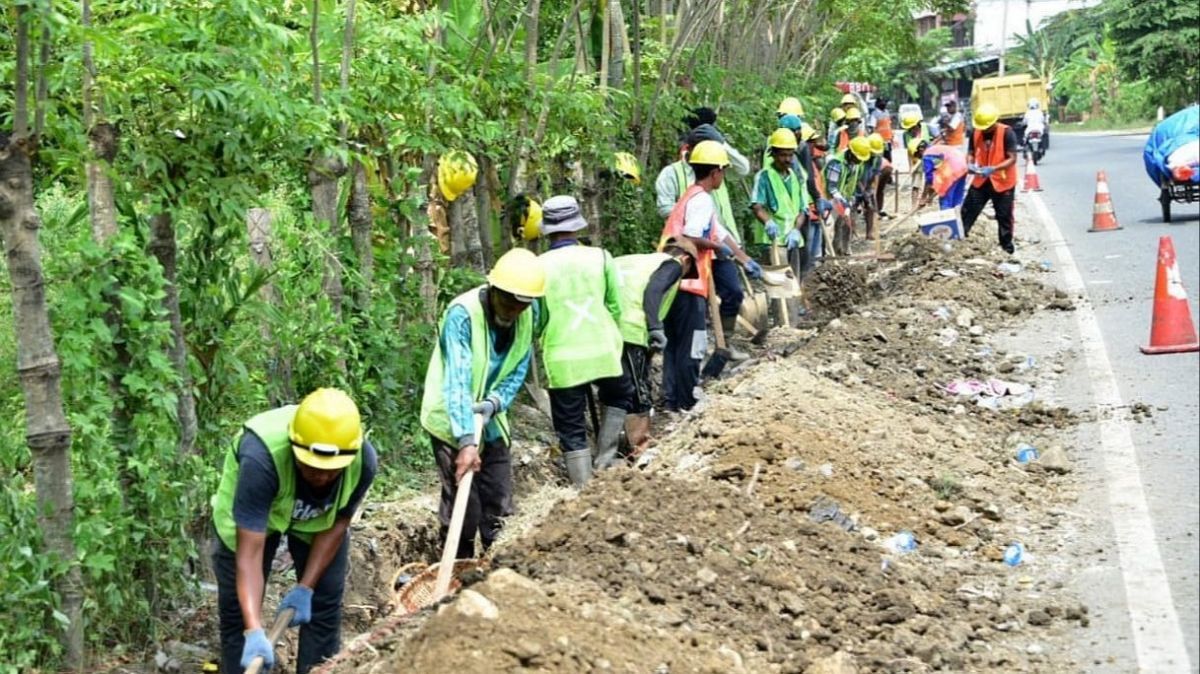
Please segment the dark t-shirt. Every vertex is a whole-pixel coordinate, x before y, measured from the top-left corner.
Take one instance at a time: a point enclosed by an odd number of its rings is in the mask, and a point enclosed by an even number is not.
[[[279,488],[279,481],[274,462],[266,446],[258,436],[250,431],[242,435],[238,448],[239,474],[233,505],[233,518],[238,528],[260,533],[266,532],[270,508]],[[297,472],[295,502],[293,508],[293,520],[306,520],[319,517],[333,507],[345,472],[322,494],[315,494]],[[352,516],[361,502],[377,471],[377,454],[369,441],[364,440],[362,451],[363,466],[359,481],[346,506],[336,513],[336,518]]]
[[[1005,129],[1004,140],[1004,146],[1006,154],[1018,152],[1018,144],[1017,137],[1011,126]],[[974,142],[974,133],[968,134],[969,152],[969,159],[973,160],[975,151]],[[984,141],[987,142],[988,138],[987,134],[984,134]]]

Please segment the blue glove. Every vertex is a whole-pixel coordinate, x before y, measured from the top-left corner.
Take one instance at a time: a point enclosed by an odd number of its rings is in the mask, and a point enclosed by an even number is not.
[[[798,229],[793,228],[788,234],[786,238],[786,247],[788,251],[801,247],[803,244],[803,237]]]
[[[289,628],[309,623],[312,615],[311,606],[313,590],[298,584],[285,595],[278,607],[279,612],[289,608],[296,610],[289,624]]]
[[[989,166],[985,166],[980,168],[979,166],[978,173],[984,177],[990,177],[994,172],[996,168]]]
[[[818,201],[818,212],[821,218],[825,218],[833,210],[833,205],[831,201],[821,197]]]
[[[485,426],[489,423],[493,416],[498,412],[500,407],[498,399],[493,395],[480,402],[475,403],[472,407],[472,411],[482,417]]]
[[[648,330],[648,344],[651,349],[657,351],[663,351],[667,345],[668,341],[663,328],[656,328]]]
[[[763,271],[759,263],[751,259],[746,262],[744,266],[748,277],[757,280],[762,278]]]
[[[257,657],[263,658],[263,670],[270,669],[275,663],[273,648],[261,627],[245,633],[245,642],[240,663],[243,669],[248,668],[253,660]]]
[[[969,173],[976,174],[980,172],[980,167],[976,164],[972,163],[968,163],[967,169]]]
[[[778,238],[779,231],[777,223],[773,220],[772,220],[766,224],[765,227],[766,236],[772,241]]]
[[[731,247],[723,244],[720,250],[720,259],[730,259],[733,255],[733,251]]]

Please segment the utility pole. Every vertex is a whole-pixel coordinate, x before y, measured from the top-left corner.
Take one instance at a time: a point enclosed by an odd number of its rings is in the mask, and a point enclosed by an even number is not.
[[[1000,46],[999,71],[998,76],[1004,76],[1006,71],[1007,31],[1009,0],[1002,0],[1003,4],[1002,13],[1002,22]]]

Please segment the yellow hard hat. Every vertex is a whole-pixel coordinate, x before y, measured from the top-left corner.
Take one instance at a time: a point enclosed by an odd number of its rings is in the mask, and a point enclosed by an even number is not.
[[[298,407],[289,425],[288,432],[296,460],[308,466],[323,470],[340,470],[351,464],[359,455],[363,442],[363,434],[358,407],[344,391],[332,388],[319,388],[305,397]]]
[[[834,122],[840,122],[845,118],[846,114],[844,109],[840,107],[834,107],[830,113],[832,118]]]
[[[459,150],[452,150],[440,156],[438,164],[438,183],[440,191],[445,199],[452,202],[459,196],[474,185],[478,172],[478,166],[473,156],[466,152]]]
[[[537,239],[541,234],[541,225],[543,214],[543,210],[539,202],[533,199],[529,198],[521,222],[523,240],[532,241]]]
[[[921,122],[921,116],[914,112],[907,112],[900,118],[901,127],[906,130],[914,127]]]
[[[775,149],[786,149],[795,150],[798,145],[794,131],[784,128],[778,128],[770,134],[768,141],[768,147]]]
[[[640,172],[640,167],[636,158],[631,154],[627,152],[619,152],[614,154],[614,162],[616,171],[635,184],[640,184],[641,179]]]
[[[878,155],[883,153],[885,148],[885,142],[882,136],[878,133],[872,133],[867,138],[869,142],[871,153]]]
[[[860,109],[856,107],[853,107],[845,111],[845,117],[846,121],[862,120],[862,114]]]
[[[545,295],[546,276],[542,261],[532,252],[524,248],[513,248],[499,258],[488,275],[487,280],[490,285],[513,295],[520,301],[531,303],[534,299]]]
[[[841,105],[851,104],[857,106],[858,101],[856,95],[849,93],[845,93],[841,100]]]
[[[865,137],[861,136],[857,136],[849,141],[849,149],[856,158],[860,161],[867,161],[871,156],[871,145],[869,140]]]
[[[999,112],[995,105],[990,103],[982,103],[975,111],[973,115],[974,126],[976,130],[986,130],[992,127],[997,121],[999,117]]]
[[[710,165],[722,167],[728,166],[730,162],[726,151],[722,143],[711,140],[706,140],[698,143],[692,148],[688,156],[688,164]]]
[[[799,116],[804,116],[804,111],[801,102],[795,97],[786,97],[779,105],[777,112],[780,116],[787,114],[791,114]]]
[[[819,135],[815,128],[814,128],[806,122],[801,124],[800,135],[802,141],[807,142],[816,139]]]

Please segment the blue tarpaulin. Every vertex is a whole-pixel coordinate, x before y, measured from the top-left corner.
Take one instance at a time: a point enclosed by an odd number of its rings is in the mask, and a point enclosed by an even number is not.
[[[1196,141],[1200,136],[1200,105],[1192,105],[1168,117],[1154,127],[1145,145],[1143,154],[1145,167],[1148,175],[1160,187],[1164,181],[1170,179],[1170,171],[1167,164],[1167,159],[1173,152],[1189,142]],[[1193,173],[1192,182],[1200,183],[1200,170]]]

